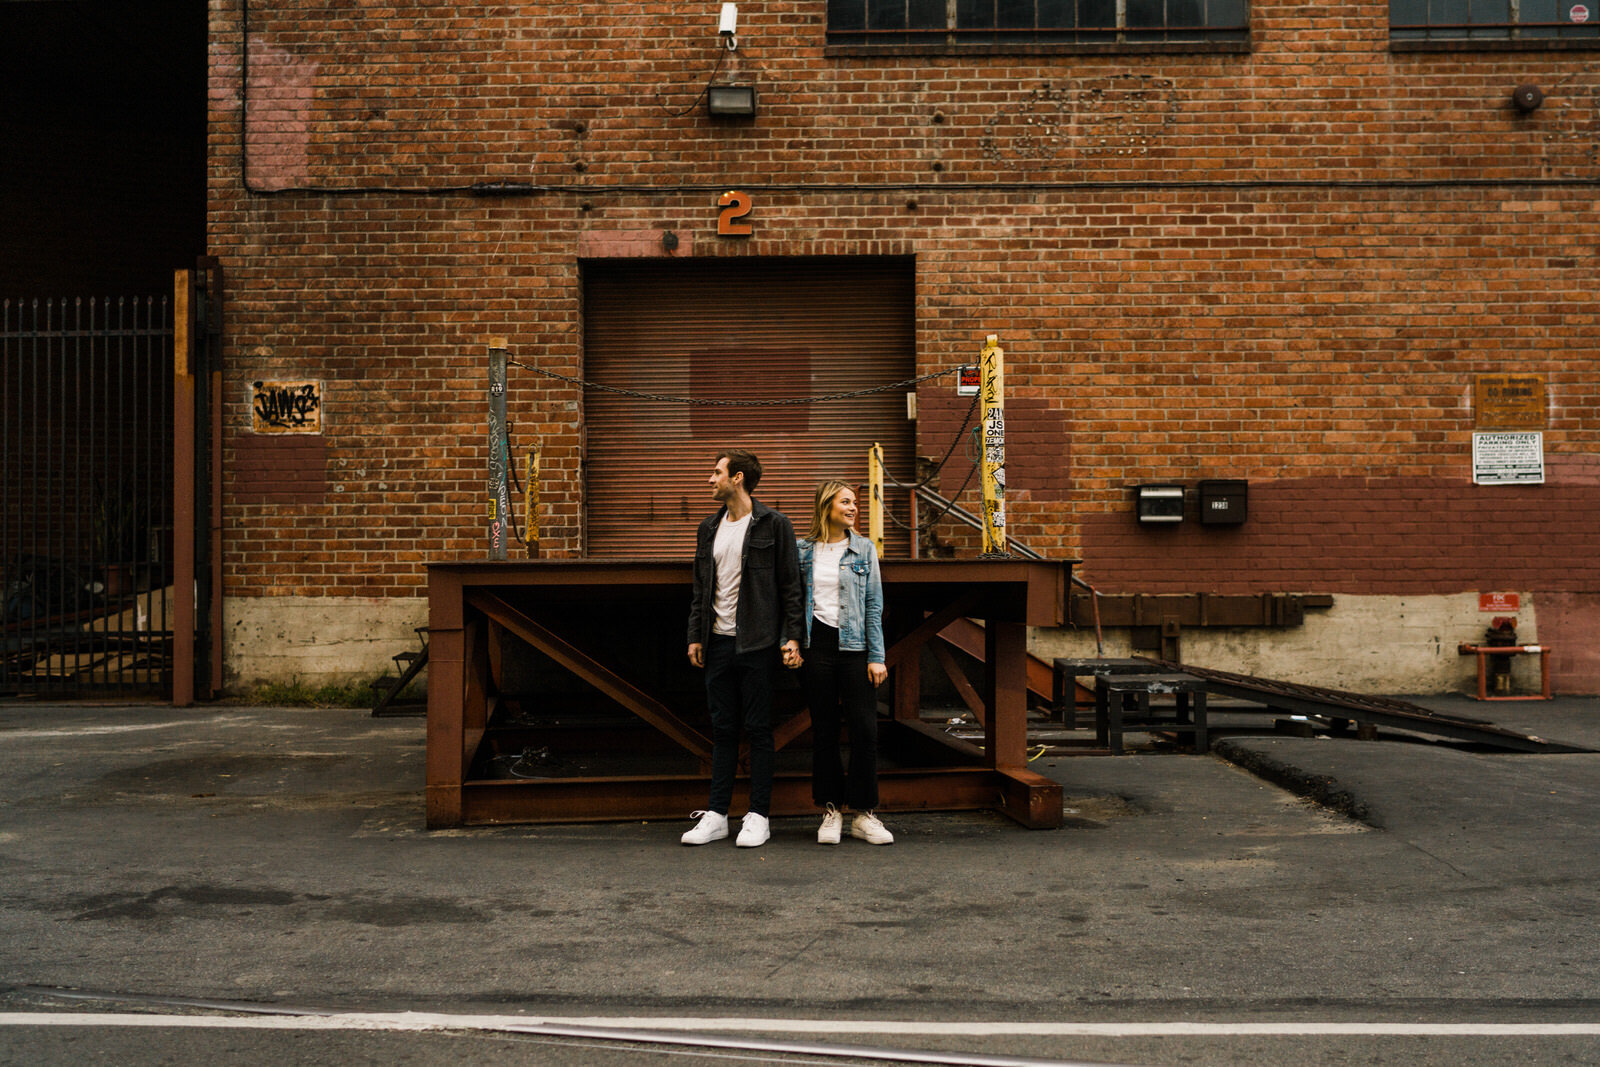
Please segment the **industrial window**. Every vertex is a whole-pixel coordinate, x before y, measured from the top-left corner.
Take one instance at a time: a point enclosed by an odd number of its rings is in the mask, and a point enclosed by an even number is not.
[[[827,43],[833,51],[951,52],[966,51],[1102,50],[1148,46],[1237,46],[1248,43],[1248,0],[828,0]]]
[[[1518,44],[1534,47],[1600,47],[1600,20],[1594,0],[1390,0],[1391,42],[1397,45],[1434,43],[1453,48]]]

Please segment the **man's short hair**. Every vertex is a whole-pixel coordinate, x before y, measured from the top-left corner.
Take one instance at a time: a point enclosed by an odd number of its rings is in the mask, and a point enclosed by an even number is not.
[[[727,467],[730,478],[736,474],[742,473],[744,477],[743,485],[747,492],[754,490],[758,484],[762,475],[762,466],[755,453],[742,449],[727,449],[718,453],[716,460],[728,459]]]

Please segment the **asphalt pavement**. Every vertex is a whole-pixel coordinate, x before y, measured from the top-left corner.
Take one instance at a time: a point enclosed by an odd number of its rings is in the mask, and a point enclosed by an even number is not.
[[[1201,756],[1134,734],[1128,756],[1041,756],[1032,767],[1064,784],[1065,825],[1033,832],[991,813],[885,814],[895,845],[815,845],[815,819],[777,818],[767,847],[680,846],[690,821],[427,830],[422,820],[424,721],[347,709],[0,703],[0,1061],[8,1063],[488,1063],[959,1062],[1525,1064],[1600,1061],[1600,754],[1519,754],[1389,732],[1378,739],[1231,735]],[[1485,704],[1452,695],[1417,702],[1571,744],[1600,749],[1600,698]]]

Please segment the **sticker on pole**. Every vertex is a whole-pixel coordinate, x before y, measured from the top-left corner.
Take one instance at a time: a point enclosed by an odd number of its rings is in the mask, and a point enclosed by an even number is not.
[[[1572,23],[1586,23],[1589,19],[1590,15],[1590,11],[1589,7],[1583,4],[1575,4],[1569,10],[1569,18]]]
[[[957,396],[978,396],[980,388],[980,372],[979,365],[963,365],[958,368],[957,389]]]

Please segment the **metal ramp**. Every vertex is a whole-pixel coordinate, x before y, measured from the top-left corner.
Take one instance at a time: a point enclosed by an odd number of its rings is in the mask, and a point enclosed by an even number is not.
[[[1510,730],[1487,721],[1440,713],[1403,701],[1242,675],[1152,658],[1150,662],[1164,671],[1180,672],[1204,679],[1209,693],[1264,705],[1270,711],[1393,728],[1521,752],[1550,754],[1565,753],[1588,753],[1596,751]]]

